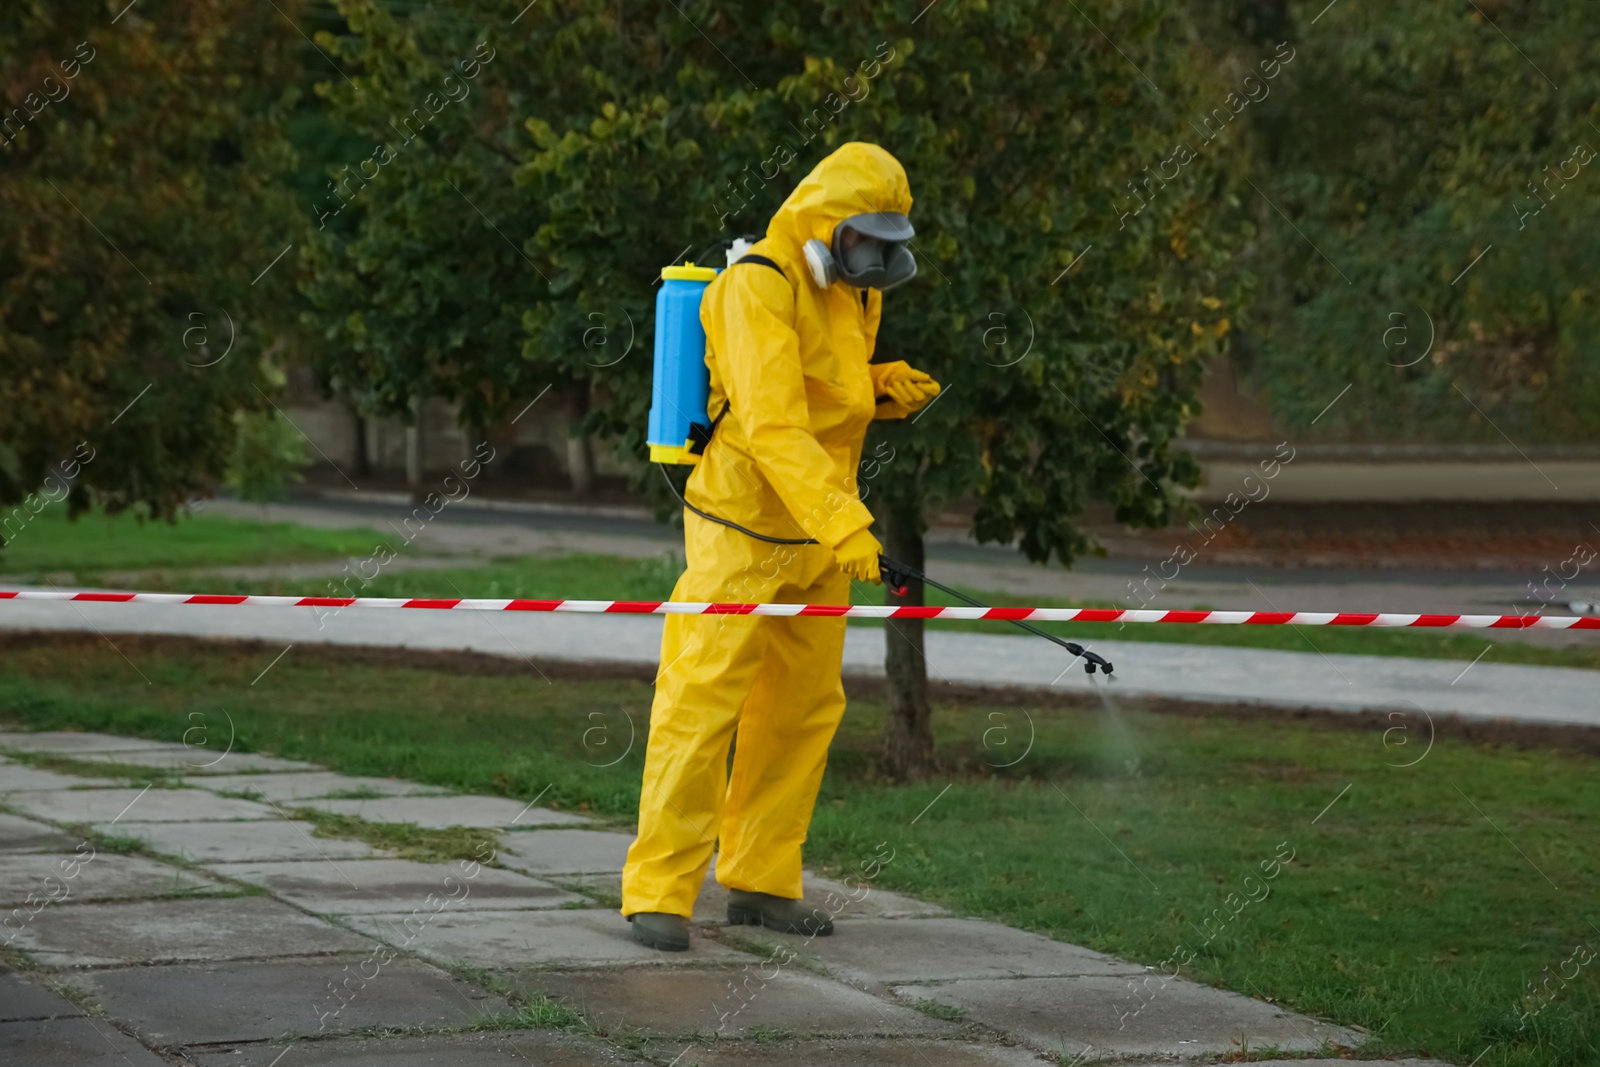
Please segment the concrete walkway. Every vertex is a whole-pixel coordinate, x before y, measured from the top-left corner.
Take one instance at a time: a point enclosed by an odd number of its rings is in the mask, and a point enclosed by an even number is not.
[[[1579,669],[1495,664],[1492,650],[1478,663],[1103,640],[1090,645],[1115,664],[1115,680],[1108,689],[1098,674],[1091,681],[1067,653],[1035,637],[1008,635],[999,623],[994,633],[930,631],[926,643],[930,681],[987,687],[1021,687],[1089,692],[1095,686],[1115,700],[1164,699],[1350,712],[1377,710],[1600,727],[1600,702],[1593,697],[1600,672]],[[658,617],[355,609],[257,608],[9,601],[0,603],[0,628],[247,638],[290,644],[335,644],[473,651],[521,658],[538,667],[541,662],[578,661],[657,665],[662,619]],[[845,643],[846,672],[882,676],[886,630],[851,626]],[[1313,643],[1318,637],[1313,627],[1304,631]]]
[[[710,879],[697,906],[697,943],[689,954],[662,954],[635,945],[615,908],[627,835],[597,830],[581,818],[498,797],[446,796],[401,780],[350,777],[266,755],[230,755],[203,768],[193,747],[85,733],[0,733],[0,824],[0,895],[5,953],[20,969],[0,972],[0,1061],[38,1067],[186,1064],[208,1067],[490,1067],[496,1065],[705,1064],[1015,1067],[1032,1064],[1212,1062],[1263,1049],[1329,1056],[1363,1041],[1358,1033],[1040,936],[958,916],[893,893],[808,877],[808,898],[837,914],[837,934],[813,941],[722,926],[722,892]],[[355,814],[368,821],[476,828],[475,859],[426,864],[397,858],[358,839],[317,837],[305,809]],[[15,756],[49,752],[107,766],[105,778],[81,778],[27,765]],[[182,776],[179,788],[137,787],[115,777],[119,764],[169,767]],[[1335,1059],[1294,1059],[1294,1067],[1333,1066]]]

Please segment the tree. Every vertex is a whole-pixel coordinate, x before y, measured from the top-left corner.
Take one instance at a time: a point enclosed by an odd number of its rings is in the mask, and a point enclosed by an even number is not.
[[[299,65],[294,3],[241,10],[214,0],[152,0],[113,17],[102,4],[20,0],[0,13],[0,62],[7,101],[19,101],[0,120],[0,504],[18,501],[75,455],[69,506],[75,515],[96,498],[112,511],[130,508],[165,517],[221,478],[235,440],[234,412],[269,409],[261,354],[276,332],[291,269],[276,261],[301,237],[288,223],[287,195],[275,180],[294,165],[281,125],[294,101]]]
[[[1120,523],[1164,526],[1178,506],[1173,487],[1195,484],[1198,471],[1173,441],[1197,406],[1204,359],[1226,343],[1229,319],[1250,279],[1226,268],[1229,249],[1248,231],[1229,202],[1225,159],[1203,154],[1186,160],[1173,150],[1181,122],[1223,91],[1187,41],[1192,27],[1162,4],[1131,4],[1087,15],[1069,6],[1020,2],[937,9],[893,40],[893,56],[865,102],[843,113],[829,144],[852,137],[880,141],[900,158],[911,175],[922,276],[887,298],[877,359],[905,359],[934,373],[946,390],[919,418],[884,428],[894,458],[870,484],[888,554],[920,569],[929,511],[970,496],[978,501],[973,530],[981,541],[1015,542],[1032,561],[1068,563],[1096,546],[1073,521],[1091,499],[1110,501]],[[890,713],[883,746],[886,769],[902,778],[924,772],[934,758],[921,623],[893,622],[889,636]],[[880,30],[904,22],[884,4],[854,32],[819,26],[794,43],[808,54],[872,55]],[[802,111],[823,104],[850,68],[822,59],[783,85],[787,100]],[[897,602],[921,604],[923,590],[914,581]],[[1145,214],[1130,188],[1164,208]]]
[[[1227,249],[1247,228],[1228,201],[1221,156],[1180,161],[1178,178],[1158,176],[1180,122],[1221,86],[1203,71],[1189,24],[1151,0],[1088,16],[1036,0],[936,7],[922,17],[889,2],[662,7],[569,0],[528,9],[516,35],[492,41],[497,57],[452,121],[460,128],[401,164],[420,168],[395,190],[365,189],[357,229],[322,238],[317,258],[320,313],[352,353],[336,369],[394,405],[418,390],[492,398],[497,411],[542,377],[591,383],[590,425],[642,460],[648,395],[652,284],[661,267],[717,238],[759,228],[808,169],[846,139],[878,140],[903,160],[912,180],[922,278],[888,298],[878,359],[904,358],[935,373],[947,391],[922,418],[884,430],[895,457],[871,485],[892,552],[918,563],[928,510],[972,493],[980,502],[974,530],[983,540],[1018,541],[1031,559],[1068,562],[1094,545],[1072,520],[1091,499],[1108,499],[1124,523],[1164,524],[1196,469],[1172,444],[1195,405],[1203,358],[1219,349],[1247,279],[1221,271]],[[367,0],[341,4],[359,41],[336,43],[361,94],[329,84],[337,108],[375,126],[417,94],[499,9],[471,4],[394,21]],[[904,627],[890,641],[894,700],[885,759],[895,775],[918,774],[932,757],[919,629]],[[442,180],[450,175],[506,236],[465,259],[458,245],[462,225],[481,228]],[[610,363],[577,341],[600,323],[612,336],[627,322],[638,355]],[[1127,184],[1136,181],[1168,211],[1135,212]],[[499,342],[513,320],[528,332],[518,360]],[[502,268],[523,275],[513,297],[489,281]],[[508,245],[543,277],[537,287],[505,252]],[[507,158],[515,160],[513,193],[504,182]],[[436,264],[416,278],[405,265]],[[1139,71],[1159,68],[1159,87]]]
[[[351,34],[317,38],[349,73],[350,84],[331,78],[321,87],[341,128],[366,133],[391,161],[369,167],[364,158],[336,168],[326,206],[346,213],[324,222],[310,252],[309,319],[329,343],[316,357],[325,380],[357,397],[364,412],[408,418],[412,396],[441,396],[462,404],[462,420],[482,427],[518,413],[549,386],[558,398],[584,396],[581,432],[605,434],[628,455],[643,456],[655,277],[670,260],[716,236],[716,187],[727,160],[759,158],[741,136],[750,99],[729,87],[717,49],[671,7],[634,10],[608,0],[563,0],[533,8],[510,34],[503,5],[486,1],[423,8],[401,19],[375,0],[339,0]],[[695,16],[699,25],[720,35],[737,29],[729,15]],[[349,177],[352,170],[380,175],[368,182]],[[640,486],[660,493],[653,475]]]
[[[328,387],[351,396],[362,415],[396,417],[411,422],[418,399],[436,395],[460,403],[465,422],[482,428],[549,381],[520,356],[522,315],[543,287],[540,267],[525,251],[531,205],[522,203],[510,181],[512,160],[499,142],[515,121],[504,89],[487,74],[506,58],[470,21],[472,12],[426,8],[411,18],[396,19],[384,4],[362,1],[339,4],[351,32],[342,36],[320,31],[316,40],[345,74],[317,86],[334,122],[361,150],[329,167],[320,198],[306,205],[307,225],[313,228],[301,290],[310,305],[304,318],[323,338],[312,359]]]

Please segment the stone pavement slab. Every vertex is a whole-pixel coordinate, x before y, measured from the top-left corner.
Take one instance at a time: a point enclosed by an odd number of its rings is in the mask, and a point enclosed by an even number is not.
[[[187,894],[221,888],[219,883],[203,875],[144,857],[87,851],[10,855],[0,867],[0,907],[9,908],[23,904],[31,893],[38,899],[54,898],[54,908],[86,901],[146,898]]]
[[[466,877],[459,863],[431,864],[395,859],[207,864],[208,869],[224,876],[267,888],[274,895],[319,914],[348,915],[421,911],[424,915],[463,910],[556,908],[564,904],[585,904],[585,899],[550,884],[514,872],[479,866],[475,877]]]
[[[1051,1052],[1086,1059],[1149,1057],[1153,1060],[1217,1055],[1268,1046],[1288,1051],[1315,1051],[1327,1042],[1354,1047],[1363,1041],[1357,1033],[1280,1010],[1266,1003],[1183,980],[1171,980],[1159,988],[1154,980],[1140,1001],[1130,990],[1127,978],[1077,977],[960,980],[945,984],[895,987],[893,993],[909,1001],[928,1000],[959,1009],[966,1019],[977,1021]]]
[[[633,835],[621,833],[577,829],[521,832],[509,836],[505,847],[499,851],[497,859],[508,868],[536,875],[565,874],[621,873]]]
[[[22,1067],[166,1067],[165,1062],[106,1020],[84,1018],[0,1023],[0,1051],[5,1054],[4,1062]]]
[[[869,987],[884,987],[905,982],[935,982],[966,978],[1004,978],[1024,976],[1068,976],[1089,975],[1139,977],[1145,973],[1144,967],[1072,945],[990,922],[957,918],[869,919],[837,926],[834,935],[803,940],[749,928],[730,928],[729,934],[764,945],[785,947],[824,967],[834,976]]]
[[[51,908],[39,914],[17,937],[16,945],[28,951],[40,965],[54,967],[106,966],[184,961],[207,961],[371,951],[371,941],[306,915],[279,902],[260,897],[151,901]]]
[[[602,1067],[644,1063],[601,1041],[547,1030],[493,1030],[466,1034],[367,1038],[349,1037],[330,1041],[302,1042],[286,1047],[278,1043],[240,1045],[202,1051],[187,1050],[188,1058],[199,1067],[531,1067]]]
[[[214,822],[145,822],[126,820],[114,825],[99,825],[94,829],[137,838],[156,851],[196,862],[250,862],[323,859],[368,858],[382,855],[366,843],[348,839],[315,837],[312,823],[281,819],[244,823]]]
[[[7,760],[0,759],[0,795],[13,791],[30,790],[70,789],[93,785],[114,786],[122,784],[114,779],[92,779],[58,773]]]
[[[605,1029],[627,1028],[631,1032],[660,1037],[717,1032],[722,1038],[741,1038],[765,1031],[784,1031],[794,1035],[935,1037],[954,1034],[956,1026],[832,981],[787,968],[765,965],[754,957],[746,967],[705,969],[665,968],[576,971],[528,971],[505,976],[518,992],[536,992],[571,1003],[591,1025]]]
[[[809,1042],[767,1042],[719,1041],[699,1043],[686,1050],[676,1067],[811,1067],[825,1063],[828,1067],[1054,1067],[1055,1061],[1043,1059],[1026,1049],[953,1040],[879,1039],[824,1040]],[[653,1052],[671,1052],[676,1046],[664,1046]]]
[[[83,733],[71,731],[43,731],[39,732],[0,732],[0,750],[8,749],[20,752],[44,752],[78,756],[86,753],[109,752],[154,752],[182,750],[184,746],[174,743],[97,733]]]
[[[68,835],[45,823],[5,813],[0,813],[0,853],[66,849],[71,850],[82,840]]]
[[[213,963],[97,971],[74,977],[110,1017],[135,1027],[147,1043],[168,1046],[247,1041],[351,1031],[369,1027],[399,1028],[460,1026],[480,1020],[484,1014],[508,1010],[506,1001],[419,961],[397,958],[380,967],[375,960],[368,967],[369,981],[355,975],[361,960],[304,959]]]
[[[84,1014],[76,1006],[40,983],[26,980],[19,974],[0,971],[0,1022],[78,1016]],[[5,1045],[0,1041],[0,1051],[5,1051]]]
[[[334,793],[361,791],[373,795],[424,795],[447,791],[440,788],[393,778],[350,776],[330,771],[313,771],[264,774],[217,775],[201,777],[191,785],[218,792],[255,793],[262,799],[281,802],[306,798],[324,797]]]
[[[214,750],[208,747],[180,746],[176,750],[133,752],[86,753],[77,757],[87,762],[99,762],[169,769],[193,775],[230,775],[249,772],[300,772],[319,769],[316,764],[253,753]]]
[[[392,797],[362,800],[310,800],[301,805],[339,814],[349,815],[376,822],[411,823],[425,828],[472,827],[492,828],[529,827],[543,825],[586,825],[588,820],[580,816],[530,806],[525,803],[499,797],[454,796],[450,797]]]
[[[639,966],[679,965],[752,960],[750,955],[703,938],[696,940],[692,953],[667,953],[645,947],[632,940],[629,922],[612,909],[544,911],[495,911],[443,913],[414,933],[402,924],[410,915],[369,915],[349,918],[349,925],[360,931],[444,965],[464,961],[483,968]]]
[[[24,814],[46,820],[68,823],[91,823],[120,822],[123,817],[143,821],[207,821],[279,818],[271,807],[237,799],[220,797],[202,790],[141,788],[21,791],[7,796],[6,803]]]
[[[563,888],[590,898],[590,906],[614,910],[621,907],[620,887],[621,883],[620,875],[615,873],[600,874],[571,874],[550,876],[549,880]]]

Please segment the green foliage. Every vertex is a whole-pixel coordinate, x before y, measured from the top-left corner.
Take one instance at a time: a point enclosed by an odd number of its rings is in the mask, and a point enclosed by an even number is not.
[[[1334,395],[1353,383],[1352,393],[1317,424],[1317,432],[1344,439],[1481,441],[1583,442],[1600,430],[1600,316],[1594,280],[1600,276],[1600,159],[1584,164],[1576,146],[1600,153],[1600,39],[1593,5],[1578,3],[1437,4],[1406,0],[1385,5],[1338,4],[1311,25],[1322,4],[1300,6],[1287,33],[1299,54],[1231,147],[1249,154],[1256,191],[1245,192],[1261,236],[1245,260],[1265,282],[1251,316],[1256,326],[1239,352],[1264,387],[1270,410],[1291,426],[1304,431]],[[1230,63],[1269,45],[1232,38]]]
[[[1173,485],[1195,484],[1199,471],[1172,443],[1193,413],[1206,357],[1219,350],[1249,277],[1224,268],[1228,249],[1241,239],[1224,196],[1226,183],[1213,156],[1192,162],[1186,192],[1174,189],[1167,216],[1120,220],[1113,204],[1123,182],[1168,152],[1171,129],[1216,88],[1186,41],[1193,34],[1180,9],[1157,3],[1133,3],[1094,13],[1095,30],[1072,5],[1019,2],[993,5],[952,5],[889,37],[897,52],[867,99],[842,113],[835,139],[879,140],[899,156],[911,177],[922,275],[887,297],[877,359],[906,359],[936,375],[946,392],[922,417],[882,428],[895,456],[873,483],[874,508],[921,516],[964,497],[977,496],[974,531],[981,540],[1017,541],[1031,559],[1069,561],[1094,546],[1072,520],[1091,499],[1109,501],[1119,522],[1164,525],[1174,513]],[[871,55],[877,39],[870,25],[830,47],[838,28],[822,25],[805,33],[806,51],[845,59]],[[788,102],[809,109],[839,82],[839,68],[817,62],[783,84]],[[886,3],[875,22],[886,29],[898,21]],[[1140,69],[1158,71],[1159,87],[1145,80]]]
[[[21,500],[78,449],[95,457],[76,472],[68,505],[75,515],[97,497],[112,511],[133,507],[166,516],[219,479],[234,438],[233,412],[266,407],[257,357],[276,334],[294,261],[266,269],[301,236],[286,222],[285,197],[276,180],[294,166],[280,127],[296,96],[302,42],[291,23],[300,3],[240,7],[215,0],[147,0],[116,17],[103,3],[20,0],[0,5],[0,69],[5,71],[7,107],[0,144],[0,420],[0,504]]]
[[[235,417],[237,434],[225,477],[227,486],[242,500],[263,503],[281,499],[288,483],[303,481],[300,471],[308,462],[305,439],[290,421],[280,411],[271,410],[263,412],[238,411]]]
[[[498,33],[504,6],[480,0],[396,17],[374,0],[341,0],[353,36],[323,39],[361,92],[333,78],[319,88],[348,129],[390,130],[485,40],[494,57],[450,104],[404,149],[386,132],[395,157],[318,236],[310,253],[312,317],[329,340],[322,371],[378,410],[404,415],[409,396],[433,392],[464,402],[467,421],[491,422],[550,382],[589,381],[595,399],[586,425],[641,459],[649,395],[653,281],[662,266],[737,232],[760,228],[798,180],[835,146],[853,138],[880,141],[906,163],[915,199],[923,277],[888,300],[879,359],[907,358],[945,381],[948,392],[926,419],[888,431],[897,457],[879,499],[924,510],[976,492],[979,537],[1020,540],[1031,557],[1070,559],[1091,546],[1070,520],[1091,499],[1108,499],[1127,523],[1165,523],[1175,503],[1170,489],[1198,474],[1171,442],[1195,409],[1204,358],[1220,348],[1249,277],[1220,273],[1226,250],[1242,237],[1227,204],[1201,216],[1225,184],[1214,160],[1194,162],[1192,192],[1174,199],[1175,216],[1121,227],[1109,200],[1114,184],[1168,149],[1171,128],[1210,85],[1181,14],[1146,0],[1096,16],[1114,47],[1069,6],[1024,0],[995,5],[947,4],[926,18],[884,1],[857,8],[792,3],[656,9],[585,0],[541,4],[525,12],[515,34]],[[1154,91],[1134,67],[1159,57],[1163,88]]]
[[[522,98],[507,97],[506,85],[526,76],[542,84],[542,61],[531,58],[515,39],[472,26],[473,14],[485,14],[484,26],[504,27],[506,11],[483,4],[425,8],[402,20],[374,0],[342,0],[351,35],[317,34],[319,44],[350,77],[321,82],[316,89],[335,122],[368,148],[330,168],[321,198],[300,206],[312,230],[302,291],[310,306],[303,318],[323,339],[313,358],[326,381],[368,413],[411,419],[413,397],[440,396],[461,403],[464,421],[483,426],[503,415],[517,398],[530,399],[551,380],[542,369],[521,359],[522,315],[544,290],[539,267],[525,251],[531,207],[510,181],[513,162],[503,140],[521,121]],[[521,73],[504,70],[516,61],[526,64]]]

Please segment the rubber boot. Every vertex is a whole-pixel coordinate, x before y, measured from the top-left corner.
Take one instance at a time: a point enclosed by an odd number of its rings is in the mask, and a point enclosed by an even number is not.
[[[729,923],[733,925],[753,925],[783,933],[801,934],[808,936],[829,936],[833,931],[832,921],[821,909],[808,907],[800,900],[741,890],[730,890],[727,912]]]
[[[667,951],[685,951],[690,947],[689,920],[675,914],[665,913],[635,913],[627,917],[632,925],[632,935],[634,940],[650,948]]]

